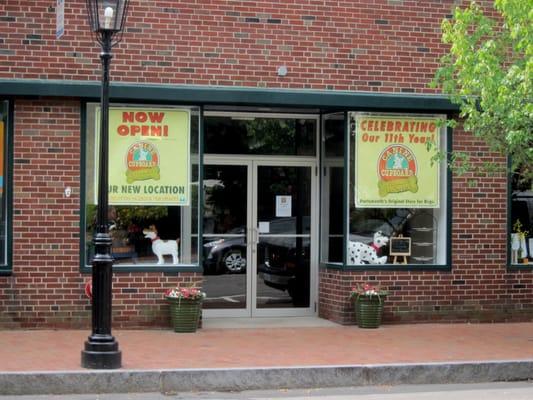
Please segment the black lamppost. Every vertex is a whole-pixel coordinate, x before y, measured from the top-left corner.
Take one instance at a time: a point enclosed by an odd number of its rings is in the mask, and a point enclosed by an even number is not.
[[[97,230],[93,241],[95,248],[95,253],[92,263],[92,333],[88,338],[81,353],[81,364],[83,368],[106,369],[114,369],[122,367],[121,352],[118,347],[118,343],[111,334],[112,300],[112,273],[113,259],[111,255],[111,246],[112,242],[108,227],[108,166],[109,82],[109,65],[112,57],[111,48],[120,41],[126,17],[129,0],[86,0],[90,28],[102,48],[100,56],[102,63],[102,86],[101,90],[99,172],[97,218]]]

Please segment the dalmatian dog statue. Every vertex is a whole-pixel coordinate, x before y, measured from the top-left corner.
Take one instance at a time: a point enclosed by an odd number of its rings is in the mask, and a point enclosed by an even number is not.
[[[372,245],[368,245],[361,242],[356,242],[350,241],[348,247],[349,262],[354,265],[371,264],[385,264],[387,260],[387,256],[378,257],[377,253],[380,248],[388,244],[389,238],[379,231],[374,234]]]

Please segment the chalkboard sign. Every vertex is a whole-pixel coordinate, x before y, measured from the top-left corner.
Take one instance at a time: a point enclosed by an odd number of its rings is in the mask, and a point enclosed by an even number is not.
[[[411,256],[411,238],[407,237],[390,237],[390,256]]]

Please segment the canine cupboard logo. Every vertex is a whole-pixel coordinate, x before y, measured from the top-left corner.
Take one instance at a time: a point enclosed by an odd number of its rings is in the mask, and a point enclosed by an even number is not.
[[[438,150],[441,132],[440,117],[391,114],[376,114],[350,113],[350,127],[355,140],[355,186],[355,202],[357,207],[380,208],[410,207],[415,208],[433,208],[439,206],[440,164],[430,162],[434,152],[428,151],[428,143]]]
[[[378,174],[380,178],[378,182],[379,196],[384,197],[390,193],[398,193],[408,191],[415,193],[418,191],[417,176],[417,165],[415,156],[407,147],[400,145],[392,145],[385,148],[378,158]]]
[[[128,148],[126,156],[126,176],[128,184],[138,181],[147,180],[149,179],[160,180],[159,153],[155,145],[148,142],[141,141],[133,144]]]

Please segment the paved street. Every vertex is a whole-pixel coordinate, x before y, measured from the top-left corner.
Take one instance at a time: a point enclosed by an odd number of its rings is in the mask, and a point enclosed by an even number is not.
[[[349,400],[353,399],[364,400],[470,400],[474,399],[493,400],[533,400],[533,382],[511,382],[509,383],[473,384],[455,385],[414,385],[344,388],[285,390],[263,391],[251,391],[236,393],[185,393],[179,394],[171,393],[164,395],[159,393],[129,394],[82,395],[40,396],[0,396],[0,400],[179,400],[279,400],[283,399],[292,400],[302,400],[306,399],[315,400]]]

